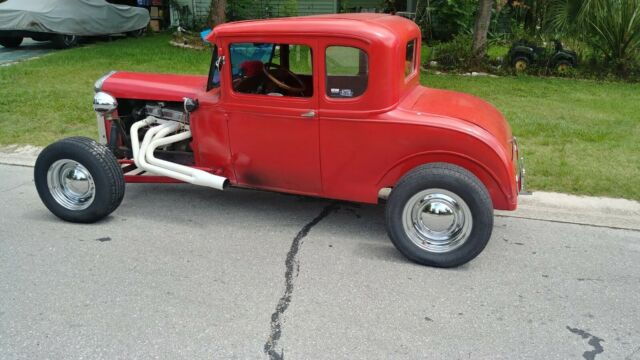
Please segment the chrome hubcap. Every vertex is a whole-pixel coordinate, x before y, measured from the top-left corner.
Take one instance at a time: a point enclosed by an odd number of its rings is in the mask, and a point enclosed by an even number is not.
[[[64,35],[63,42],[64,40],[65,45],[69,46],[75,42],[76,36],[74,35]]]
[[[74,160],[66,159],[62,159],[53,163],[49,168],[47,174],[47,181],[49,190],[53,198],[62,206],[70,210],[82,210],[88,208],[94,200],[95,196],[95,186],[94,181],[89,171],[82,165]]]
[[[447,190],[441,189],[428,189],[415,194],[406,204],[403,211],[403,224],[405,232],[412,242],[422,249],[430,252],[439,253],[449,252],[463,245],[467,240],[470,234],[473,222],[471,212],[467,204],[457,195]]]

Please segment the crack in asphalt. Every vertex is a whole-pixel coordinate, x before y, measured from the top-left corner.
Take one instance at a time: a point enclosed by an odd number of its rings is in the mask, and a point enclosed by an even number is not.
[[[584,223],[571,221],[556,220],[548,219],[544,219],[515,215],[495,214],[494,217],[509,218],[520,219],[538,221],[565,224],[584,226],[599,228],[604,228],[616,230],[625,230],[629,231],[640,232],[640,230],[628,227],[624,227],[601,225]]]
[[[601,344],[604,340],[589,333],[584,330],[576,328],[572,328],[566,325],[566,327],[569,331],[580,336],[584,339],[589,339],[588,344],[594,347],[594,349],[590,351],[585,351],[582,356],[587,360],[594,360],[596,355],[604,352],[604,348]]]
[[[19,164],[12,163],[6,162],[0,162],[0,165],[10,166],[25,167],[30,168],[34,168],[34,166],[33,165]]]
[[[282,334],[282,318],[292,299],[294,287],[294,277],[298,276],[300,267],[300,263],[297,256],[303,241],[313,227],[330,214],[338,209],[338,202],[333,202],[323,208],[320,214],[302,228],[293,239],[290,249],[285,260],[285,289],[283,294],[277,304],[275,310],[271,316],[270,329],[270,334],[264,346],[264,353],[274,360],[280,360],[284,358],[284,349],[279,354],[276,349],[279,340]]]

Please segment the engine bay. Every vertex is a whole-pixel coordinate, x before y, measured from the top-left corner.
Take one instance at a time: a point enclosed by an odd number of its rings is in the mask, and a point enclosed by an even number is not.
[[[111,127],[107,127],[108,135],[108,146],[117,158],[121,159],[126,158],[132,158],[133,154],[131,142],[131,128],[133,124],[150,116],[161,120],[179,123],[188,127],[189,121],[189,114],[186,110],[184,104],[179,102],[165,102],[125,99],[118,99],[118,115],[111,118]],[[194,165],[193,151],[190,144],[191,138],[160,147],[153,152],[155,156],[161,159],[185,165]],[[147,132],[157,124],[141,127],[137,132],[140,139],[144,138]]]

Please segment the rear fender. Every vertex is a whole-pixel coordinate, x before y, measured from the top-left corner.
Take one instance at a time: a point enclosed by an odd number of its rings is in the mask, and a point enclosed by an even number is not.
[[[500,210],[515,210],[517,202],[517,193],[513,186],[515,175],[508,167],[503,166],[499,169],[495,169],[495,166],[490,167],[468,156],[458,153],[443,151],[433,151],[413,155],[402,160],[395,164],[381,179],[377,184],[379,189],[387,187],[392,187],[406,174],[419,166],[430,163],[440,162],[447,163],[459,166],[473,173],[485,186],[492,200],[494,208]]]
[[[528,57],[531,61],[535,61],[536,55],[533,49],[528,47],[520,46],[519,47],[513,48],[510,52],[510,56],[512,61],[518,56],[524,56]]]
[[[576,64],[576,60],[572,55],[562,52],[557,52],[551,59],[551,63],[555,65],[555,64],[561,60],[566,60],[570,62],[571,62],[571,64],[575,66]]]

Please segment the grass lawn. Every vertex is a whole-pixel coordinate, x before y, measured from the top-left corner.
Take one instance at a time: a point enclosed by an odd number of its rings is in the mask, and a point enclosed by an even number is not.
[[[525,77],[504,77],[498,78],[445,75],[436,76],[424,72],[422,82],[428,86],[463,91],[482,97],[497,106],[508,118],[527,158],[528,180],[530,189],[594,195],[603,195],[640,200],[640,88],[640,84],[608,83],[580,80]],[[138,39],[129,39],[95,44],[64,51],[9,67],[0,67],[0,144],[26,144],[45,145],[59,138],[72,135],[96,136],[95,119],[92,110],[93,83],[99,76],[112,69],[136,71],[207,74],[211,54],[207,51],[191,51],[168,46],[168,35],[156,35]]]
[[[31,60],[8,67],[0,67],[0,144],[25,143],[39,145],[45,145],[56,139],[71,135],[96,136],[95,116],[92,111],[93,85],[96,79],[110,70],[120,70],[196,74],[207,74],[212,54],[208,51],[185,50],[168,45],[169,35],[156,35],[138,39],[123,39],[118,41],[97,43],[73,49],[60,51],[35,60]]]
[[[438,76],[423,74],[422,83],[431,87],[450,89],[474,94],[490,102],[502,111],[511,124],[513,132],[519,138],[526,157],[529,185],[531,189],[594,195],[603,195],[640,200],[640,84],[632,84],[532,77],[502,77]]]

